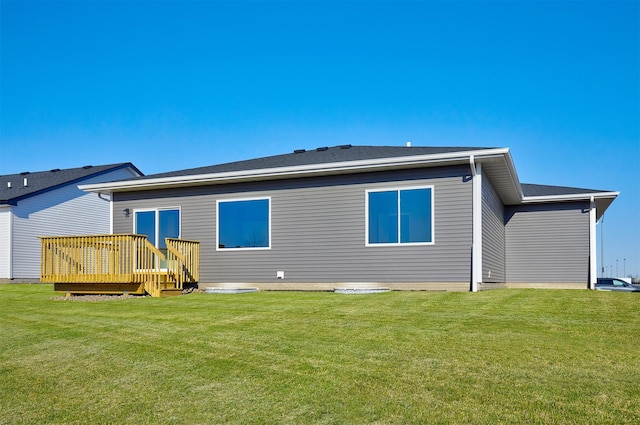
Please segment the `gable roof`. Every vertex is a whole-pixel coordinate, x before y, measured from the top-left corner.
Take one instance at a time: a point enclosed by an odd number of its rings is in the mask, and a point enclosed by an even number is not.
[[[332,147],[323,147],[311,150],[297,150],[291,153],[157,174],[119,181],[80,186],[83,190],[105,193],[223,184],[253,181],[285,179],[413,168],[422,168],[453,165],[464,165],[470,167],[480,164],[484,175],[488,177],[505,205],[517,205],[526,203],[586,200],[597,199],[598,218],[617,196],[619,192],[528,184],[521,184],[508,148],[468,147],[415,147],[393,146],[362,146],[341,145]]]
[[[332,147],[321,147],[311,150],[300,149],[291,153],[265,157],[195,168],[163,173],[155,174],[139,178],[138,180],[211,174],[260,170],[291,167],[309,166],[342,162],[361,161],[399,157],[432,155],[481,150],[491,148],[465,147],[407,147],[385,146],[362,146],[340,145]]]
[[[67,185],[79,183],[89,178],[124,168],[129,168],[139,175],[144,175],[132,164],[128,162],[115,164],[94,166],[89,165],[82,167],[67,169],[53,169],[48,171],[30,172],[23,172],[18,174],[4,175],[0,176],[0,205],[17,205],[17,201],[30,197]]]

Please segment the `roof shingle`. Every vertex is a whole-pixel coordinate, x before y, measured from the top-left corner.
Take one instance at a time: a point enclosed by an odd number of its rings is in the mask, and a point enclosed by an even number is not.
[[[138,173],[142,174],[132,163],[119,163],[115,164],[93,166],[89,166],[67,169],[53,169],[49,171],[29,172],[0,176],[0,204],[10,204],[14,205],[19,200],[75,182],[79,182],[88,178],[108,172],[123,168],[130,167]]]
[[[533,184],[528,184],[522,183],[521,185],[523,194],[525,197],[548,196],[576,195],[593,193],[610,192],[601,190],[577,188],[560,186],[556,186]]]
[[[387,158],[418,155],[430,155],[487,149],[479,147],[413,147],[391,146],[362,146],[341,145],[332,147],[322,147],[311,150],[300,149],[291,153],[240,161],[150,175],[138,178],[144,179],[185,176],[265,169],[342,162]]]

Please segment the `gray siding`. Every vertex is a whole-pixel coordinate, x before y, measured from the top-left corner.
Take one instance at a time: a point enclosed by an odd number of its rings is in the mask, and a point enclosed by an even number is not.
[[[504,206],[488,177],[483,174],[482,181],[482,241],[483,255],[482,259],[483,277],[483,282],[488,283],[504,283],[506,278],[505,257],[505,235],[504,212]]]
[[[526,206],[508,207],[506,211],[506,241],[507,283],[588,283],[589,265],[589,211],[587,202],[576,202],[574,203],[554,203]]]
[[[119,211],[125,209],[181,207],[182,238],[201,241],[201,283],[269,283],[286,285],[291,282],[298,284],[352,282],[469,282],[471,235],[471,186],[468,167],[444,168],[400,171],[286,180],[139,192],[116,193],[114,197],[114,233],[128,233],[133,231],[133,215],[126,219]],[[434,188],[435,244],[425,246],[365,247],[365,193],[366,189],[411,187],[431,184]],[[271,250],[216,252],[216,200],[270,196],[272,216]],[[276,271],[285,271],[285,280],[276,280]]]

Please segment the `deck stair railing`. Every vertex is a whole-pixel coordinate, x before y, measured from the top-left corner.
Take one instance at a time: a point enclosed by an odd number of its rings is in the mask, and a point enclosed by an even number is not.
[[[59,236],[41,237],[41,282],[55,284],[68,292],[89,293],[111,293],[131,291],[137,293],[147,292],[154,296],[167,296],[171,292],[180,293],[185,283],[196,283],[199,275],[199,242],[167,238],[167,255],[150,243],[144,235],[126,234],[115,235]]]
[[[200,257],[200,242],[173,238],[166,238],[167,254],[167,264],[171,274],[170,276],[175,280],[181,290],[185,283],[193,283],[199,281],[199,266],[198,262]]]

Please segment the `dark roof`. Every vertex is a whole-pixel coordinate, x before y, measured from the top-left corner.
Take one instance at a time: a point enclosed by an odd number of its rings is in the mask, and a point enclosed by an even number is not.
[[[322,147],[310,150],[300,149],[291,153],[208,166],[150,175],[136,178],[135,180],[213,174],[229,172],[237,172],[276,168],[323,164],[400,157],[419,155],[432,155],[492,149],[487,147],[426,147],[416,146],[412,147],[398,146],[362,146],[341,145],[330,147]],[[541,196],[574,195],[608,192],[609,191],[533,184],[521,184],[523,195],[527,197]]]
[[[234,162],[156,174],[138,178],[141,179],[172,177],[242,171],[287,167],[365,160],[418,155],[430,155],[488,149],[479,147],[414,147],[392,146],[361,146],[342,145],[331,147],[322,147],[311,150],[300,149],[291,153]]]
[[[124,168],[130,168],[141,175],[143,174],[131,163],[121,163],[116,164],[93,166],[86,166],[77,168],[65,169],[53,169],[48,171],[30,172],[23,172],[18,174],[4,175],[0,176],[0,204],[7,204],[16,205],[17,201],[38,194],[67,185],[80,182],[89,178],[102,174]],[[27,186],[23,185],[25,177],[27,180]]]
[[[608,192],[608,191],[568,187],[532,184],[528,184],[522,183],[521,185],[524,197],[549,196],[575,195]]]

